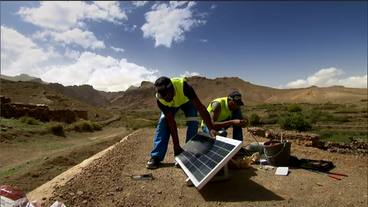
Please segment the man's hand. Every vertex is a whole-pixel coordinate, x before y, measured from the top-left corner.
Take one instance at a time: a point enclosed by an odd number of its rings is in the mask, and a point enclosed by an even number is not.
[[[244,127],[247,126],[248,122],[248,121],[244,119],[240,120],[238,119],[233,120],[234,124],[232,125]]]
[[[177,156],[184,151],[179,145],[177,148],[174,148],[174,156]]]
[[[248,123],[248,120],[244,119],[243,118],[242,126],[243,128],[247,127]]]
[[[218,132],[216,130],[212,129],[209,131],[209,133],[213,139],[216,139],[216,135],[218,135]]]

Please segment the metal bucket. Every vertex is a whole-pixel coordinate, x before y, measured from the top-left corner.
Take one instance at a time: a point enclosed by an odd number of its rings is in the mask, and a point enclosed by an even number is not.
[[[271,142],[265,142],[264,145],[264,153],[267,159],[268,164],[275,166],[288,166],[290,160],[290,156],[291,142],[290,142],[289,142],[269,141]]]

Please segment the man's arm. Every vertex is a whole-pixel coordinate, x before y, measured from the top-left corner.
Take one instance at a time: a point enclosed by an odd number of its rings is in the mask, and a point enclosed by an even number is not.
[[[238,126],[243,126],[245,125],[245,121],[243,118],[242,120],[238,119],[217,122],[216,120],[217,120],[221,111],[221,104],[218,102],[213,102],[212,105],[212,109],[210,114],[214,129],[219,129],[228,127],[233,125]]]
[[[160,108],[162,112],[163,112],[168,124],[169,129],[173,142],[174,151],[174,155],[178,155],[179,154],[183,151],[180,145],[178,135],[177,127],[176,122],[174,116],[171,111],[169,107],[164,105],[160,102],[157,100],[158,107]]]
[[[179,154],[183,151],[180,145],[178,135],[177,127],[176,122],[174,118],[174,116],[171,111],[165,114],[164,114],[168,124],[170,133],[171,133],[173,143],[174,151],[174,155],[178,155]]]
[[[199,97],[195,97],[195,98],[191,100],[194,106],[196,107],[204,122],[208,128],[212,137],[215,138],[216,138],[217,133],[213,128],[213,126],[210,115],[209,114],[205,107],[198,98]]]
[[[233,125],[238,126],[244,126],[246,121],[245,119],[241,120],[237,119],[233,119],[235,120],[231,120],[220,122],[213,122],[213,127],[214,129],[225,128]],[[213,111],[212,113],[211,111],[211,119],[212,117]]]
[[[183,91],[184,91],[184,95],[188,97],[189,99],[197,109],[199,112],[202,118],[206,124],[209,129],[210,133],[210,134],[215,140],[217,133],[213,128],[210,116],[208,112],[205,107],[198,98],[193,88],[186,82],[184,82]]]

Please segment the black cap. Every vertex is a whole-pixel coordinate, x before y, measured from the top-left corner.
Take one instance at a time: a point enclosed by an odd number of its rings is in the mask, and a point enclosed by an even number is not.
[[[170,87],[172,86],[172,82],[171,81],[168,77],[162,76],[156,80],[154,85],[155,85],[156,90],[158,98],[161,99],[165,98],[168,95]]]
[[[244,105],[244,103],[242,101],[241,94],[239,92],[235,91],[231,92],[229,95],[229,99],[233,101],[235,105],[240,106]]]

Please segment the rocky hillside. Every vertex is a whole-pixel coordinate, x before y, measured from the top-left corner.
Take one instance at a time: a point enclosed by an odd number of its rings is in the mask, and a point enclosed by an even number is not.
[[[314,86],[306,88],[290,89],[278,89],[252,84],[236,77],[224,77],[212,79],[196,76],[187,78],[188,83],[192,85],[203,104],[207,106],[212,99],[219,97],[227,96],[231,91],[236,90],[242,94],[244,102],[246,106],[252,106],[262,104],[291,103],[325,103],[329,102],[336,103],[349,103],[361,105],[367,104],[361,100],[367,100],[368,96],[367,89],[353,88],[346,88],[341,86],[325,87],[318,87]],[[36,87],[34,84],[23,81],[21,85],[16,82],[12,81],[1,85],[1,95],[16,96],[19,101],[29,102],[34,95],[42,92],[47,88],[58,92],[72,99],[94,106],[115,112],[130,110],[152,109],[157,110],[155,99],[155,92],[153,83],[145,81],[143,81],[139,87],[131,87],[125,91],[115,92],[107,92],[95,90],[92,86],[87,85],[75,86],[64,86],[57,83],[39,84],[40,88],[32,91],[40,90],[27,95],[25,91],[14,94],[12,93],[18,90],[12,90],[7,87],[18,88],[22,85],[24,88],[26,84],[32,84],[28,87]],[[51,104],[45,98],[45,104]],[[25,94],[23,98],[20,98],[20,94]],[[42,102],[41,98],[38,102]]]
[[[26,103],[40,104],[44,104],[48,105],[50,109],[60,110],[63,109],[74,109],[83,111],[87,111],[89,119],[93,121],[102,121],[113,117],[113,113],[102,108],[98,107],[73,99],[66,95],[48,87],[48,85],[37,82],[29,81],[12,81],[1,79],[1,95],[11,99],[11,102]]]
[[[356,104],[365,103],[366,108],[366,102],[362,102],[362,100],[367,100],[368,96],[367,89],[336,87],[327,87],[323,88],[317,87],[302,88],[296,89],[278,89],[256,85],[242,80],[236,77],[227,77],[211,79],[195,76],[187,78],[189,84],[192,85],[201,101],[206,107],[213,98],[227,96],[231,91],[236,90],[242,94],[243,100],[246,106],[251,106],[263,104],[290,103],[325,103],[329,102],[336,103],[351,103]],[[141,86],[135,89],[128,90],[119,98],[110,101],[111,107],[121,110],[142,109],[153,109],[157,108],[155,101],[154,91],[154,87],[153,83],[146,82],[142,82]]]
[[[35,77],[30,76],[26,74],[21,74],[19,75],[14,77],[3,75],[1,75],[1,79],[9,80],[14,81],[29,81],[41,83],[46,83],[42,81],[42,79]]]
[[[107,96],[110,94],[103,92],[102,92],[95,90],[92,86],[88,85],[74,86],[64,86],[58,83],[51,83],[46,86],[65,95],[76,100],[95,106],[99,107],[103,107],[107,105],[108,103],[108,98],[114,98]]]

